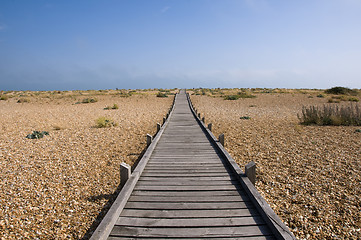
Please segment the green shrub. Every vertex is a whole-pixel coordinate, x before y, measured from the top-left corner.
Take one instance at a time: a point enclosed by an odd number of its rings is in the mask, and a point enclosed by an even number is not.
[[[156,97],[160,97],[163,98],[168,97],[166,93],[160,92],[158,92],[156,96]]]
[[[119,109],[119,106],[116,104],[115,103],[112,107],[108,106],[103,109],[105,110],[107,110],[114,109],[112,110]]]
[[[256,98],[256,96],[254,95],[249,94],[245,92],[238,92],[239,99],[240,98]]]
[[[26,138],[31,139],[38,139],[42,138],[46,135],[49,135],[49,133],[45,131],[39,132],[41,131],[33,131],[33,133],[32,134],[28,134],[26,137]]]
[[[25,98],[21,98],[19,99],[18,99],[17,103],[28,103],[31,101],[29,99]]]
[[[241,119],[248,120],[252,118],[248,116],[243,116],[239,118]]]
[[[238,95],[226,95],[225,97],[224,95],[224,100],[237,100],[241,97]]]
[[[359,102],[359,99],[356,97],[351,97],[347,99],[349,100],[347,101],[355,102]]]
[[[324,98],[324,95],[322,94],[318,94],[317,97],[320,98]]]
[[[117,125],[111,118],[105,117],[98,117],[100,118],[96,119],[96,127],[99,128],[103,128],[115,126]]]
[[[329,98],[328,101],[328,103],[340,103],[340,100],[333,98]]]
[[[126,98],[132,96],[132,93],[130,92],[123,91],[119,93],[119,96],[122,97]]]
[[[346,126],[350,125],[361,126],[361,110],[360,105],[352,104],[348,106],[342,106],[340,107],[336,105],[324,105],[322,109],[322,107],[314,107],[316,106],[304,107],[302,109],[302,115],[298,117],[301,123],[301,124],[308,125],[314,124],[319,125],[346,125]]]
[[[90,103],[94,103],[98,101],[97,98],[86,98],[84,99],[83,99],[81,103],[85,103],[83,104]]]
[[[0,100],[8,100],[8,96],[4,95],[1,95],[0,98]]]
[[[335,87],[325,90],[325,93],[329,94],[342,95],[357,95],[357,91],[353,90],[349,88],[341,87]]]

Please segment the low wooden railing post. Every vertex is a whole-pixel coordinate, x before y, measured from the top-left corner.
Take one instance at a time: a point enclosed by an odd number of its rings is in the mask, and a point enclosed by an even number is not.
[[[212,130],[212,123],[209,123],[208,126],[208,128],[211,132]]]
[[[120,186],[123,187],[128,179],[130,178],[131,172],[131,166],[123,162],[120,165]]]
[[[222,134],[224,133],[220,134],[218,139],[222,146],[224,147],[224,134]]]
[[[205,123],[205,117],[202,117],[202,122]]]
[[[254,185],[255,185],[256,179],[256,166],[255,162],[252,161],[246,165],[245,166],[245,173],[246,175],[252,183]]]
[[[161,124],[159,123],[157,123],[157,134],[159,132],[161,128]]]
[[[199,112],[198,114],[198,118],[200,118],[201,114]]]
[[[151,135],[149,134],[147,134],[147,147],[149,147],[149,146],[152,142],[153,139]]]
[[[166,121],[166,118],[164,116],[163,119],[163,125]]]
[[[167,113],[166,116],[167,120],[169,116],[169,113]]]

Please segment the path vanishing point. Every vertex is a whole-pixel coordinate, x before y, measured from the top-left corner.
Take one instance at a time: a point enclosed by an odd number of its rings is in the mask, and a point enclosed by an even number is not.
[[[110,209],[90,239],[236,239],[295,239],[294,236],[269,206],[246,176],[212,133],[197,116],[185,91],[181,90],[176,96],[173,106],[168,118],[160,129],[127,181]]]

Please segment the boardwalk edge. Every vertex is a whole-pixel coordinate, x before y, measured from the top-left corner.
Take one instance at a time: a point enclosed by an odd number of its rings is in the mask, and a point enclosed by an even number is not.
[[[292,240],[297,238],[293,234],[285,224],[273,210],[251,182],[235,161],[226,150],[213,134],[206,126],[197,115],[197,113],[194,109],[192,105],[191,100],[187,92],[187,97],[188,103],[194,116],[201,127],[207,135],[211,141],[220,153],[224,156],[231,168],[233,172],[237,175],[242,186],[249,196],[251,200],[255,205],[257,209],[261,214],[267,224],[278,239],[283,239]]]
[[[107,239],[113,227],[122,211],[130,196],[136,184],[156,146],[160,138],[168,124],[171,116],[174,110],[175,103],[178,95],[177,93],[174,98],[173,104],[171,110],[168,115],[168,117],[151,143],[148,147],[146,151],[136,167],[118,195],[116,199],[107,213],[104,217],[99,225],[91,236],[90,240],[100,240]]]

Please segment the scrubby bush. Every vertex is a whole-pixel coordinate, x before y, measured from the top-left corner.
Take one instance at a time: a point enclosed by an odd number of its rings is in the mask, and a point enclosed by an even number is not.
[[[342,95],[357,95],[357,91],[353,90],[349,88],[341,87],[337,86],[339,87],[335,87],[325,90],[325,93],[329,94]]]
[[[166,93],[160,92],[158,92],[156,96],[156,97],[160,97],[163,98],[168,97]]]
[[[82,100],[82,103],[85,103],[83,104],[88,103],[94,103],[98,101],[97,98],[86,98]]]
[[[251,94],[249,94],[245,92],[238,92],[239,99],[240,98],[256,98],[256,96]]]
[[[227,100],[238,100],[240,98],[254,98],[257,96],[249,94],[245,92],[238,92],[238,94],[236,95],[228,95],[224,96],[224,99]]]
[[[107,110],[114,109],[112,110],[119,109],[119,106],[116,104],[115,103],[112,107],[108,106],[103,109],[105,110]]]
[[[304,106],[302,109],[302,115],[298,117],[301,123],[301,124],[308,125],[314,124],[319,125],[352,125],[361,126],[361,106],[354,104],[352,104],[348,106],[342,106],[340,107],[336,105],[324,105],[322,109],[322,107],[317,107],[313,106],[307,107]]]
[[[131,92],[123,91],[122,90],[119,94],[120,97],[122,97],[126,98],[132,96],[132,93],[136,93],[132,91]]]
[[[31,101],[29,99],[25,98],[21,98],[19,99],[18,99],[17,103],[28,103]]]
[[[8,96],[4,95],[1,95],[0,98],[0,100],[8,100]]]
[[[50,134],[46,131],[41,131],[43,132],[37,131],[33,131],[33,133],[32,134],[28,134],[26,137],[26,138],[31,139],[38,139],[42,138],[46,135],[48,135]]]
[[[247,116],[243,116],[241,117],[240,118],[240,119],[247,120],[251,119],[251,117]]]
[[[347,101],[355,102],[359,102],[359,99],[356,97],[351,97],[347,99],[349,100]]]
[[[318,94],[317,97],[320,98],[324,98],[324,95],[322,94]]]
[[[238,95],[226,95],[225,97],[224,95],[224,100],[237,100],[241,97]]]
[[[117,125],[111,118],[105,117],[98,117],[100,118],[96,119],[96,127],[99,128],[103,128],[115,126]]]

